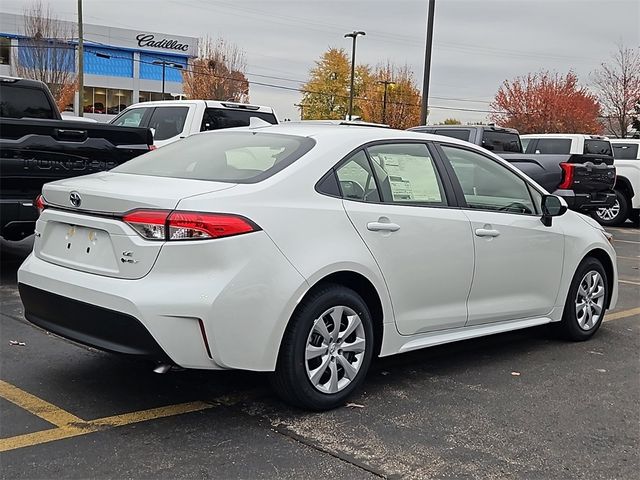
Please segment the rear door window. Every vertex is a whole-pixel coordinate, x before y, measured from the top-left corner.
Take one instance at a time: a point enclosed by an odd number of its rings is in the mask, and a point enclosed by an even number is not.
[[[610,156],[613,155],[611,147],[611,143],[607,140],[586,139],[584,146],[584,154],[589,154],[606,155]]]
[[[354,154],[341,165],[336,171],[336,173],[342,194],[345,199],[373,202],[379,202],[380,199],[375,179],[368,159],[364,151],[360,150]]]
[[[22,87],[11,84],[6,84],[0,83],[0,116],[11,118],[30,118],[51,119],[55,119],[53,108],[46,93],[39,89]]]
[[[177,136],[183,132],[187,115],[189,111],[189,107],[171,106],[166,107],[156,107],[153,112],[149,121],[148,127],[154,130],[154,140],[166,140]]]
[[[219,129],[237,127],[248,126],[250,122],[250,117],[256,117],[272,124],[277,124],[276,116],[272,113],[249,110],[238,109],[206,108],[204,113],[201,127],[201,131],[215,130]]]
[[[463,129],[437,129],[433,132],[436,134],[458,139],[466,141],[470,141],[471,131]]]
[[[564,154],[569,154],[571,147],[571,139],[558,139],[542,138],[537,141],[534,153],[539,154],[555,154],[559,155]]]
[[[482,145],[485,149],[495,152],[510,152],[521,153],[522,151],[519,135],[506,131],[502,131],[484,130],[483,134]]]
[[[625,144],[617,143],[612,145],[613,147],[614,159],[638,159],[638,152],[639,144]]]

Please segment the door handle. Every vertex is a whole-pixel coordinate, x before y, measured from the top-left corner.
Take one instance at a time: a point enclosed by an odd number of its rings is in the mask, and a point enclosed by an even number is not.
[[[492,229],[479,228],[475,230],[475,235],[479,237],[497,237],[501,234],[498,230]]]
[[[400,229],[400,226],[394,223],[380,222],[368,222],[367,225],[367,229],[371,231],[385,231],[394,232]]]

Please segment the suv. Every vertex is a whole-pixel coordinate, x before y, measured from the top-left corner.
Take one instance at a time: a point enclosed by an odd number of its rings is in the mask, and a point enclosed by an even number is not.
[[[154,144],[159,147],[169,144],[191,135],[202,131],[244,126],[248,126],[252,117],[258,118],[272,124],[278,124],[273,108],[269,107],[231,102],[224,102],[209,100],[170,100],[166,101],[144,102],[130,106],[109,122],[113,125],[126,126],[141,126],[150,128],[154,136]]]
[[[446,136],[466,141],[482,147],[495,153],[522,153],[522,147],[518,131],[514,129],[494,126],[433,125],[431,126],[419,126],[410,128],[409,130],[418,132],[434,134]]]
[[[524,153],[539,154],[591,154],[613,156],[610,140],[606,137],[597,135],[571,134],[529,134],[520,136],[523,145]]]

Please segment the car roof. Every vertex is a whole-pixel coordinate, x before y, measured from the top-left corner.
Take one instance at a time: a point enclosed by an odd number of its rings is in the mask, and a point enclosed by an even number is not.
[[[409,128],[408,130],[418,131],[422,129],[463,129],[476,130],[481,129],[485,130],[502,131],[506,131],[512,133],[518,134],[518,130],[512,128],[499,126],[495,125],[461,125],[422,125],[414,127]]]
[[[542,138],[563,139],[580,138],[585,139],[604,140],[608,140],[608,138],[604,136],[600,135],[583,134],[569,133],[546,133],[544,134],[524,134],[520,136],[523,138]]]
[[[640,144],[640,138],[611,138],[613,139],[609,139],[612,144],[625,143]]]
[[[154,106],[154,107],[163,106],[186,106],[190,105],[203,104],[207,107],[226,109],[238,109],[242,110],[263,112],[274,113],[273,107],[251,104],[247,104],[230,101],[206,100],[186,99],[184,100],[166,100],[142,102],[130,105],[128,108],[136,108]]]

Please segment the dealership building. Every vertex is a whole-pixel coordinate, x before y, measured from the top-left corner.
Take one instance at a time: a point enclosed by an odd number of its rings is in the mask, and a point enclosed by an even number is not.
[[[182,70],[187,68],[189,59],[197,56],[198,38],[170,34],[110,27],[84,23],[84,104],[82,108],[86,116],[105,121],[111,118],[132,103],[162,99],[163,86],[166,98],[179,97],[182,93]],[[23,53],[30,46],[25,36],[25,16],[3,13],[0,16],[0,75],[16,75],[15,62],[28,62],[29,55]],[[77,38],[74,38],[69,49],[70,54],[76,56]],[[60,21],[70,31],[76,31],[75,23]],[[79,111],[77,95],[74,104],[68,106],[67,110]],[[76,60],[68,64],[77,65]]]

